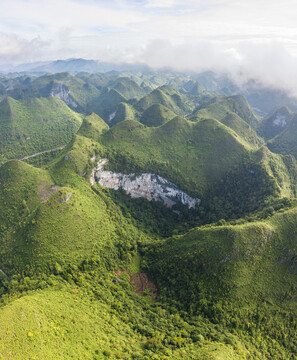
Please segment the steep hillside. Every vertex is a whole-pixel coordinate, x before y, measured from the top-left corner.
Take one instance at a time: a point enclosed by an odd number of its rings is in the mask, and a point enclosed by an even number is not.
[[[162,125],[167,122],[173,119],[176,115],[176,114],[164,106],[160,104],[154,104],[148,108],[143,112],[139,121],[143,124],[148,126],[151,127],[156,127]]]
[[[295,327],[289,316],[295,316],[297,311],[295,290],[296,272],[296,244],[295,240],[297,217],[297,212],[295,208],[288,211],[275,214],[268,221],[251,223],[240,225],[231,225],[194,229],[187,234],[157,243],[150,251],[147,256],[149,267],[160,287],[162,301],[168,301],[180,309],[190,311],[192,316],[206,314],[214,323],[221,324],[230,329],[236,327],[236,332],[248,338],[257,336],[257,340],[254,344],[262,354],[255,358],[278,359],[291,357],[296,345],[291,341]]]
[[[176,117],[158,128],[147,128],[135,121],[125,121],[118,124],[106,133],[102,138],[102,143],[107,146],[111,146],[125,154],[135,157],[135,161],[139,166],[150,170],[154,163],[159,164],[158,170],[162,176],[166,177],[173,181],[192,193],[204,194],[210,188],[212,183],[221,177],[232,166],[239,163],[244,155],[249,152],[239,137],[225,126],[214,120],[202,120],[196,123],[191,122],[179,117]]]
[[[93,113],[88,116],[84,118],[83,122],[77,134],[92,139],[96,141],[98,140],[101,134],[109,129],[109,127],[104,120],[94,113]]]
[[[194,115],[198,115],[202,117],[210,117],[218,120],[222,120],[224,118],[231,112],[236,114],[240,117],[250,126],[254,129],[258,127],[260,120],[256,116],[250,106],[242,95],[233,95],[235,96],[223,97],[216,97],[212,98],[207,102],[199,107],[194,113]]]
[[[89,174],[92,164],[91,158],[96,152],[100,152],[100,146],[85,137],[76,136],[74,140],[54,162],[49,172],[35,168],[21,162],[11,161],[1,167],[1,187],[2,207],[4,211],[1,216],[1,223],[3,230],[0,246],[1,260],[1,268],[8,274],[22,271],[26,268],[41,268],[45,269],[51,264],[58,262],[62,264],[77,264],[85,259],[95,256],[108,256],[110,264],[132,248],[137,240],[141,239],[142,235],[122,215],[115,205],[100,190],[96,191],[92,190],[89,180],[83,176]],[[122,233],[122,226],[126,227],[127,233]],[[13,196],[8,195],[18,186]]]
[[[297,131],[297,115],[295,114],[288,122],[288,123],[280,133],[272,139],[268,141],[267,145],[272,152],[283,154],[291,154],[295,156],[296,159],[297,157],[297,145],[296,141]]]
[[[166,107],[178,115],[183,115],[189,113],[193,108],[186,96],[181,94],[177,91],[165,85],[156,89],[138,101],[138,103],[134,106],[140,111],[145,111],[151,106],[155,104],[160,104]]]
[[[238,115],[236,113],[227,111],[226,113],[221,107],[221,105],[217,105],[219,106],[214,106],[198,111],[195,115],[190,118],[193,122],[204,118],[210,118],[208,119],[214,118],[219,119],[220,122],[235,131],[241,138],[241,139],[245,141],[247,145],[253,148],[257,148],[265,143],[257,134],[256,131],[251,128],[251,126]]]
[[[17,160],[13,160],[6,163],[0,167],[0,200],[1,206],[0,219],[1,233],[3,232],[10,231],[10,228],[16,226],[32,213],[39,205],[55,191],[54,183],[50,175],[45,170],[41,170]]]
[[[11,98],[5,98],[0,104],[0,153],[4,155],[6,159],[17,158],[26,155],[64,145],[69,142],[73,135],[79,128],[82,120],[80,115],[74,112],[62,101],[53,97],[47,98],[40,98],[18,101]]]
[[[127,99],[137,98],[141,98],[143,96],[147,93],[144,88],[140,86],[135,82],[129,78],[127,77],[119,77],[114,83],[109,86],[116,90],[120,93]]]
[[[292,118],[293,114],[291,110],[288,107],[284,106],[278,109],[269,116],[262,120],[260,125],[257,130],[260,135],[265,139],[268,140],[273,138],[282,132],[289,124]]]
[[[132,105],[122,102],[118,105],[118,106],[115,113],[113,118],[112,119],[109,124],[111,126],[113,126],[118,123],[125,120],[138,120],[136,119],[140,117],[139,113]]]
[[[112,121],[116,114],[117,106],[122,102],[126,102],[127,100],[125,97],[120,94],[117,90],[113,89],[105,89],[102,93],[99,98],[89,105],[89,109],[97,114],[101,117],[108,123]]]
[[[54,96],[62,100],[69,106],[73,109],[84,112],[88,111],[88,104],[100,96],[100,91],[92,84],[72,75],[64,72],[60,73],[51,75],[47,75],[40,77],[33,81],[31,87],[33,88],[37,88],[41,96],[45,97],[50,96]]]

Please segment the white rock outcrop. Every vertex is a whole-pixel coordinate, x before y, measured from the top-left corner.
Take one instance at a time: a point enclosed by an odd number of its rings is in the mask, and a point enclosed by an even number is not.
[[[179,189],[174,183],[156,174],[150,173],[145,173],[138,175],[117,173],[104,170],[104,166],[108,161],[108,159],[102,159],[98,161],[97,166],[92,172],[90,181],[93,186],[97,182],[103,187],[111,188],[117,190],[122,187],[132,198],[145,198],[149,200],[163,201],[166,206],[170,207],[179,202],[189,207],[187,208],[194,208],[200,204],[200,199],[191,197],[187,194]]]
[[[77,108],[78,106],[78,105],[73,99],[70,94],[69,90],[62,84],[58,83],[55,83],[52,87],[50,92],[50,96],[53,96],[58,98],[63,101],[69,106],[73,108]]]
[[[287,123],[287,116],[279,114],[277,114],[274,119],[273,122],[273,126],[277,126],[284,127]]]

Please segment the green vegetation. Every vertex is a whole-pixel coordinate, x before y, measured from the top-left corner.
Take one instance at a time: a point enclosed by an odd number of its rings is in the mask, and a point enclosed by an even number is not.
[[[133,106],[129,104],[121,102],[118,106],[115,115],[114,113],[114,117],[110,122],[110,126],[112,126],[122,121],[127,120],[137,120],[138,117],[139,119],[139,114],[135,108],[133,108]]]
[[[142,87],[141,87],[135,82],[127,77],[120,77],[112,84],[112,88],[121,93],[124,97],[128,99],[135,98],[139,98],[143,96],[148,92]]]
[[[260,121],[256,116],[244,97],[240,95],[234,95],[236,96],[224,97],[214,97],[209,100],[205,103],[198,107],[194,114],[203,117],[210,117],[215,119],[221,121],[228,115],[231,113],[235,113],[237,115],[242,119],[252,128],[257,127]]]
[[[64,145],[70,141],[74,133],[79,129],[82,120],[81,116],[73,111],[62,101],[53,97],[43,98],[18,101],[11,98],[5,98],[0,104],[0,153],[4,155],[4,159],[18,158],[30,154]]]
[[[117,109],[117,106],[122,102],[126,102],[127,100],[125,97],[120,94],[117,90],[113,89],[105,89],[107,90],[103,91],[99,98],[91,104],[90,104],[89,108],[94,112],[104,119],[107,123],[112,120],[112,119],[111,115],[115,113]]]
[[[155,172],[175,182],[188,192],[202,197],[215,180],[219,178],[232,166],[239,163],[248,150],[242,140],[233,132],[215,120],[204,120],[194,123],[180,117],[176,117],[158,128],[149,128],[135,121],[125,121],[116,125],[102,136],[102,144],[134,158],[138,168]],[[128,170],[119,168],[118,170]]]
[[[297,179],[295,116],[285,107],[263,120],[258,118],[242,96],[218,96],[207,92],[196,80],[187,77],[148,72],[144,74],[93,74],[81,73],[75,76],[64,73],[39,77],[6,78],[0,81],[0,90],[5,94],[10,91],[22,101],[7,97],[0,104],[1,148],[0,193],[0,359],[126,359],[279,360],[296,359],[297,344],[295,340],[297,307],[296,287]],[[160,202],[132,198],[123,191],[104,188],[93,182],[96,163],[101,158],[109,159],[106,170],[136,174],[152,172],[169,179],[190,195],[201,198],[201,204],[193,210],[178,203],[169,209]],[[54,89],[61,92],[62,98],[78,111],[93,112],[82,120],[82,116],[67,107],[63,101],[53,97],[45,98]],[[9,159],[59,147],[57,151],[43,153],[22,161]],[[205,80],[224,81],[206,76]]]
[[[272,139],[268,141],[267,146],[274,152],[284,154],[291,154],[295,156],[295,158],[297,158],[296,135],[296,131],[297,119],[296,114],[290,121],[287,126],[283,128],[285,129]]]
[[[156,89],[149,94],[140,99],[135,106],[138,111],[144,111],[154,104],[160,104],[166,107],[178,115],[184,115],[190,112],[193,108],[185,95],[181,94],[177,91],[168,86],[165,85],[157,89]]]
[[[94,113],[92,113],[92,114],[84,118],[83,122],[78,132],[78,134],[94,140],[97,141],[102,133],[110,128],[108,126],[104,121],[104,120]]]
[[[284,106],[275,111],[273,114],[263,119],[258,129],[257,130],[260,135],[263,136],[264,139],[268,140],[273,138],[279,134],[286,128],[292,117],[292,112],[288,107]]]
[[[40,96],[46,97],[51,95],[52,93],[56,96],[62,98],[61,95],[64,97],[66,94],[66,103],[71,107],[76,110],[84,112],[88,111],[88,105],[100,96],[100,90],[95,86],[91,83],[85,81],[79,78],[64,72],[64,73],[49,75],[42,76],[33,81],[31,86],[37,89]]]
[[[144,111],[139,121],[145,125],[152,127],[153,126],[155,127],[160,126],[176,117],[176,114],[175,114],[170,110],[164,106],[160,104],[154,104]]]

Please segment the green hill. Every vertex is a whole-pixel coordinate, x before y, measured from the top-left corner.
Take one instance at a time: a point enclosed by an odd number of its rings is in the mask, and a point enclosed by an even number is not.
[[[94,113],[93,113],[88,116],[84,118],[83,122],[77,134],[95,140],[95,141],[99,139],[100,135],[105,131],[109,129],[109,127],[104,120]]]
[[[116,112],[113,119],[110,122],[110,126],[113,126],[118,123],[125,120],[137,120],[138,117],[139,119],[139,114],[137,110],[131,105],[123,102],[121,102],[118,106],[116,110]]]
[[[65,102],[69,106],[73,109],[84,112],[88,111],[88,105],[94,100],[100,96],[100,90],[91,83],[87,82],[80,78],[69,74],[64,72],[56,74],[42,76],[33,81],[31,85],[32,88],[36,88],[42,97],[54,96],[59,98]]]
[[[292,111],[288,108],[288,107],[284,106],[278,109],[271,115],[262,120],[260,125],[258,129],[257,130],[260,135],[266,140],[272,139],[273,138],[279,134],[287,127],[291,120],[293,115]]]
[[[100,96],[100,97],[90,104],[89,109],[97,114],[104,119],[107,123],[111,122],[116,113],[117,107],[121,102],[126,102],[127,100],[125,97],[120,94],[117,90],[113,89],[105,89]]]
[[[235,96],[223,97],[214,97],[204,104],[199,107],[194,114],[206,118],[210,117],[220,121],[226,117],[230,112],[234,113],[240,117],[250,126],[254,129],[258,127],[260,120],[256,116],[244,97],[241,95],[233,95]]]
[[[195,80],[192,79],[188,77],[180,76],[179,77],[175,77],[173,80],[169,81],[168,85],[173,88],[185,94],[186,93],[193,95],[197,95],[206,94],[207,92],[205,88]]]
[[[35,168],[32,166],[20,161],[14,160],[6,163],[0,167],[0,176],[1,180],[0,195],[1,208],[0,219],[1,232],[4,232],[17,225],[23,221],[27,217],[48,197],[55,191],[54,183],[50,175],[44,170]]]
[[[173,119],[176,115],[170,110],[164,106],[160,104],[154,104],[145,110],[141,116],[140,120],[139,121],[143,124],[152,127],[156,127],[162,125],[167,122]]]
[[[33,269],[40,268],[45,269],[56,262],[68,264],[77,264],[85,259],[100,255],[108,257],[110,263],[117,260],[124,248],[130,249],[142,236],[122,215],[115,205],[100,191],[93,191],[88,178],[91,167],[95,165],[91,160],[94,154],[100,152],[100,146],[88,139],[77,135],[73,141],[53,163],[49,172],[38,169],[18,161],[12,161],[5,164],[0,168],[2,182],[1,187],[2,207],[4,211],[0,219],[3,230],[0,246],[1,260],[1,267],[8,273],[22,272],[27,266]],[[122,225],[126,228],[127,233],[122,233]]]
[[[257,148],[265,143],[250,126],[239,116],[235,112],[228,112],[224,113],[225,117],[222,116],[219,121],[233,130],[241,137],[241,139],[245,141],[248,146]],[[207,118],[211,119],[214,116],[221,117],[215,114],[214,107],[211,108],[203,109],[190,118],[192,121],[196,121],[202,118]],[[220,104],[216,109],[216,111],[220,111]]]
[[[178,115],[183,115],[188,113],[192,110],[192,106],[190,105],[189,101],[186,96],[181,94],[177,91],[165,85],[161,87],[154,90],[149,94],[140,99],[135,106],[139,111],[145,111],[151,106],[155,104],[160,104],[166,107]]]
[[[248,149],[244,143],[234,132],[215,120],[204,120],[194,123],[179,117],[176,117],[158,128],[153,128],[145,127],[140,123],[132,121],[125,121],[118,124],[102,136],[102,143],[126,154],[135,157],[135,162],[142,168],[149,170],[153,170],[151,163],[159,164],[154,170],[160,174],[181,185],[183,189],[201,196],[210,188],[212,184],[224,174],[231,167],[239,163],[244,155],[248,153]],[[167,162],[170,166],[164,166]]]
[[[137,98],[141,98],[143,96],[148,92],[144,90],[144,88],[140,86],[135,82],[127,77],[119,77],[114,83],[109,86],[111,87],[120,93],[127,99]]]
[[[6,159],[17,158],[26,155],[64,145],[69,142],[75,132],[79,129],[81,122],[81,116],[73,111],[62,101],[53,97],[47,98],[37,98],[26,100],[15,100],[11,98],[5,98],[0,104],[0,153],[4,155]]]
[[[232,219],[242,217],[267,207],[272,198],[279,199],[296,196],[296,189],[297,163],[293,157],[273,154],[266,148],[255,149],[228,127],[213,119],[208,119],[192,122],[179,117],[176,117],[163,125],[158,127],[145,127],[137,121],[125,121],[116,125],[101,137],[102,144],[113,151],[108,154],[110,161],[109,168],[114,171],[129,173],[151,172],[156,173],[172,181],[187,193],[202,199],[200,218],[207,222],[216,221],[220,219]]]
[[[291,154],[295,156],[296,159],[297,157],[297,145],[296,141],[297,131],[297,115],[294,115],[288,122],[288,123],[280,133],[272,139],[268,141],[267,145],[272,152],[283,154]]]

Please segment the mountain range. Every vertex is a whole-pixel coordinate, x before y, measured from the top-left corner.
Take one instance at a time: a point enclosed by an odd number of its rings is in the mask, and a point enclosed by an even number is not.
[[[252,102],[235,88],[226,78],[213,73],[190,75],[132,69],[119,72],[91,73],[87,67],[99,64],[80,61],[77,66],[71,61],[72,70],[85,65],[85,72],[65,73],[64,63],[38,64],[37,70],[59,66],[61,73],[1,75],[0,80],[0,354],[5,359],[225,359],[295,359],[297,350],[295,338],[297,307],[296,287],[297,177],[297,124],[296,103],[283,96],[275,104],[271,90],[258,89],[266,115],[259,115]]]

